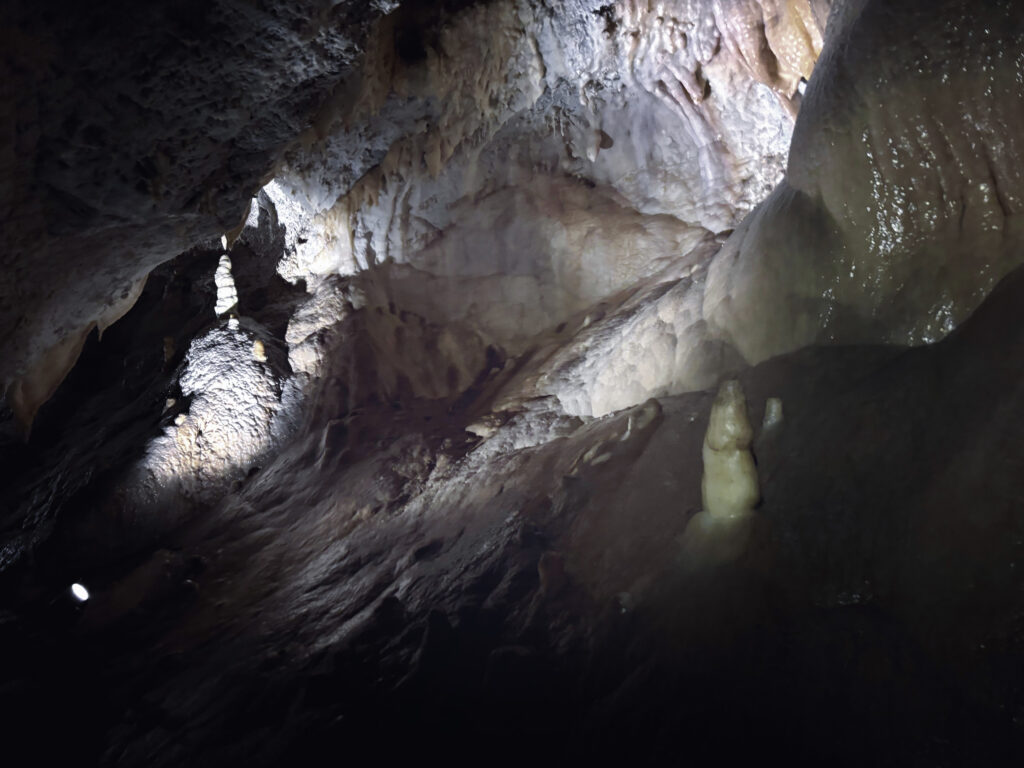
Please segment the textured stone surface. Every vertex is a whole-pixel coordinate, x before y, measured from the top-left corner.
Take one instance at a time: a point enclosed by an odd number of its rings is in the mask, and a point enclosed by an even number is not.
[[[428,29],[415,52],[402,47],[407,24],[400,13],[381,22],[367,44],[367,61],[322,114],[299,147],[289,153],[280,181],[295,190],[314,220],[315,236],[300,249],[300,260],[318,274],[326,270],[348,274],[388,264],[386,290],[398,304],[435,321],[465,321],[492,341],[519,352],[535,335],[690,253],[708,234],[732,228],[780,179],[797,102],[794,83],[811,68],[821,46],[821,32],[805,2],[783,4],[683,2],[665,4],[570,2],[549,10],[528,2],[503,0],[473,7],[436,31]],[[785,51],[800,49],[800,71],[776,62],[761,16],[769,18]]]
[[[307,259],[316,271],[356,271],[388,259],[418,270],[395,278],[395,292],[443,322],[455,296],[471,291],[499,310],[467,308],[473,324],[493,339],[522,346],[530,335],[656,269],[663,258],[688,251],[704,232],[731,228],[779,179],[788,141],[796,78],[807,75],[821,46],[821,3],[679,2],[664,8],[632,3],[605,6],[581,0],[549,10],[523,0],[495,0],[449,15],[460,3],[425,6],[224,2],[146,6],[118,2],[94,9],[6,6],[5,167],[1,377],[8,402],[25,428],[73,363],[90,328],[109,324],[130,307],[148,270],[198,241],[236,229],[248,199],[295,139],[283,178],[300,188],[310,214],[320,214]],[[404,289],[424,277],[435,282],[431,291]]]
[[[193,341],[187,353],[179,381],[182,395],[188,403],[188,411],[179,414],[163,435],[151,443],[138,471],[143,475],[130,481],[133,493],[142,490],[140,497],[126,502],[135,508],[145,508],[166,497],[183,497],[186,502],[209,502],[217,499],[233,481],[244,477],[251,466],[266,457],[274,445],[272,423],[280,408],[283,354],[272,355],[276,360],[268,362],[265,349],[271,342],[261,340],[256,332],[240,327],[235,320],[216,327]]]
[[[307,104],[274,181],[237,190],[232,217],[207,234],[227,234],[238,308],[225,319],[214,315],[218,240],[155,271],[126,319],[87,339],[82,361],[41,414],[27,448],[2,437],[0,458],[17,476],[1,490],[0,646],[0,721],[44,763],[159,766],[423,761],[594,764],[751,763],[782,755],[789,764],[1018,765],[1024,740],[1021,473],[1019,364],[1024,276],[1017,270],[983,298],[1011,262],[1012,223],[993,249],[992,195],[1014,169],[984,165],[965,147],[1015,154],[1016,62],[1010,5],[860,1],[837,5],[825,50],[802,100],[828,2],[537,3],[496,0],[490,3],[371,3],[387,17],[366,31],[366,60],[341,74],[328,99]],[[758,482],[727,530],[700,509],[714,387],[726,374],[742,383],[749,415],[737,444]],[[345,21],[298,3],[266,18],[268,33],[289,14],[347,36]],[[302,36],[282,58],[299,84],[322,49]],[[752,367],[747,363],[808,342],[864,339],[876,345],[807,347]],[[936,321],[929,292],[949,290],[969,295]],[[794,113],[799,112],[787,180],[762,204],[782,172]],[[918,207],[938,193],[960,201],[927,218]],[[958,261],[973,242],[990,262],[975,271]],[[940,127],[906,148],[922,114]],[[71,582],[87,584],[93,598],[84,605],[67,598]],[[225,61],[203,47],[195,59],[214,70]]]
[[[5,3],[0,16],[4,53],[0,108],[0,157],[3,278],[0,282],[0,378],[9,402],[26,423],[64,377],[90,327],[121,315],[131,304],[132,288],[155,266],[202,240],[235,228],[250,198],[272,170],[283,149],[305,128],[312,113],[355,59],[364,24],[378,13],[357,3],[224,2],[133,3]]]

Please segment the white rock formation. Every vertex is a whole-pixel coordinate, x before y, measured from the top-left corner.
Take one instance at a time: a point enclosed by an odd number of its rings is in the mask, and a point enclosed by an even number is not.
[[[707,2],[629,3],[607,6],[584,2],[564,3],[552,15],[540,14],[529,3],[503,0],[467,10],[441,29],[421,60],[407,62],[395,46],[394,20],[383,18],[369,44],[365,67],[323,111],[299,148],[291,152],[271,196],[304,206],[307,235],[282,272],[291,280],[364,272],[378,275],[391,301],[434,322],[461,321],[512,352],[523,350],[538,333],[655,273],[703,243],[708,233],[733,228],[780,180],[793,119],[795,81],[809,72],[822,41],[806,1],[768,12],[783,62],[771,72],[760,62],[771,45],[752,17],[738,26],[731,21],[738,11]],[[744,2],[736,6],[761,20],[761,6]]]
[[[217,326],[192,342],[180,380],[180,387],[189,407],[150,444],[146,455],[131,472],[120,492],[137,514],[144,514],[147,508],[169,508],[173,511],[192,505],[210,503],[218,498],[275,446],[274,422],[281,410],[281,378],[275,367],[267,364],[264,342],[248,329]],[[256,349],[264,349],[264,361],[253,354]]]
[[[435,4],[377,0],[360,59],[336,46],[359,3],[278,3],[251,41],[238,39],[224,9],[257,19],[261,3],[200,2],[243,63],[245,89],[213,67],[202,132],[192,111],[163,133],[153,93],[181,94],[176,69],[124,95],[115,89],[94,108],[142,109],[139,142],[117,152],[85,131],[40,96],[38,121],[48,163],[37,181],[71,235],[33,225],[13,239],[40,238],[39,254],[96,255],[105,246],[93,277],[89,258],[50,293],[28,278],[18,314],[0,305],[0,330],[10,330],[7,403],[28,419],[72,363],[99,306],[130,306],[130,293],[110,298],[172,249],[203,241],[188,257],[203,275],[180,280],[190,301],[148,295],[140,310],[204,308],[187,332],[160,326],[105,392],[117,407],[140,377],[156,382],[126,412],[96,417],[118,448],[95,459],[76,456],[12,495],[27,511],[0,544],[0,570],[25,562],[27,604],[41,606],[46,585],[83,540],[101,543],[90,618],[72,633],[103,640],[144,617],[140,642],[124,632],[101,679],[127,683],[98,720],[112,719],[106,759],[139,766],[275,758],[292,742],[314,751],[306,726],[324,727],[344,750],[377,713],[431,706],[439,674],[447,681],[436,715],[458,731],[462,703],[504,705],[480,715],[549,711],[489,692],[495,659],[566,692],[584,727],[657,712],[656,726],[711,723],[706,698],[695,694],[697,719],[643,700],[673,679],[720,689],[720,674],[762,667],[760,637],[799,674],[768,676],[766,700],[806,671],[893,670],[914,653],[927,661],[884,685],[918,694],[921,669],[966,702],[987,700],[1006,734],[1017,695],[1000,680],[1019,629],[1021,548],[1014,429],[1020,414],[1011,353],[992,364],[985,343],[1013,324],[1012,302],[935,350],[809,349],[742,374],[751,393],[786,396],[766,403],[754,466],[751,423],[735,369],[811,343],[937,341],[964,318],[1019,256],[1019,131],[1022,17],[1010,3],[848,1],[820,61],[825,0],[499,0]],[[915,739],[958,707],[928,702],[906,718]],[[898,731],[858,687],[868,727],[852,721],[847,735]],[[205,62],[208,46],[173,26],[167,46]],[[223,233],[215,313],[210,314],[211,233]],[[168,539],[175,550],[159,549],[126,579],[111,572]],[[723,695],[723,733],[749,714]],[[714,384],[723,379],[702,441],[699,426]],[[51,545],[39,571],[27,560],[38,541]],[[44,273],[19,256],[13,281]],[[979,670],[995,684],[957,688]],[[150,649],[156,673],[133,680]],[[993,349],[1020,349],[1015,330]],[[49,59],[31,71],[46,85]],[[984,721],[970,705],[965,729]],[[755,514],[763,480],[767,509]],[[908,471],[882,466],[897,455]]]
[[[730,379],[722,384],[713,404],[702,450],[704,469],[702,480],[702,495],[705,511],[715,517],[728,518],[740,516],[752,511],[759,498],[757,470],[750,449],[753,433],[747,414],[746,400],[740,382]]]
[[[233,310],[237,309],[238,297],[235,283],[231,271],[232,267],[230,257],[226,253],[220,257],[215,273],[214,278],[217,294],[215,312],[218,317],[225,315]]]
[[[257,287],[278,327],[274,334],[244,315],[194,341],[181,383],[191,401],[140,476],[182,483],[204,499],[308,418],[341,425],[368,405],[486,401],[468,423],[481,451],[515,451],[563,436],[584,423],[660,397],[707,388],[748,364],[817,341],[921,342],[938,338],[963,317],[1016,258],[1014,145],[993,143],[987,125],[1013,120],[1021,98],[1010,88],[1020,67],[994,48],[1000,26],[991,24],[976,59],[990,87],[976,94],[950,70],[950,87],[973,105],[970,115],[941,110],[924,120],[934,85],[916,85],[911,54],[896,46],[884,66],[857,54],[862,27],[879,24],[875,3],[835,16],[832,52],[817,66],[829,3],[806,0],[685,0],[604,4],[574,0],[544,12],[525,0],[499,0],[469,6],[420,30],[398,9],[368,28],[365,52],[288,151],[245,212],[221,227],[236,264],[225,255],[217,268],[218,314],[231,313],[249,271],[264,270]],[[28,417],[77,355],[79,339],[68,332],[50,349],[58,359],[32,353],[50,374],[15,376],[6,399]],[[736,484],[710,482],[707,514],[738,515],[754,501]],[[742,476],[743,450],[710,458],[708,476]],[[835,104],[829,88],[845,78],[867,83],[853,107]],[[956,244],[978,238],[992,246],[979,266]],[[890,90],[899,96],[900,108],[882,113],[873,100]],[[1000,161],[991,168],[966,150],[972,141]],[[957,136],[946,157],[937,148],[946,133]],[[923,18],[921,35],[942,36]],[[231,403],[228,384],[248,391]],[[787,180],[782,180],[797,112]]]
[[[689,567],[708,567],[732,562],[743,554],[751,535],[754,507],[760,497],[757,470],[750,449],[753,433],[747,414],[746,401],[740,382],[729,379],[721,385],[712,406],[709,421],[702,448],[703,472],[701,483],[703,509],[690,519],[682,537],[683,556]]]
[[[323,100],[357,60],[366,27],[381,11],[380,4],[344,3],[328,15],[320,2],[268,3],[244,13],[235,3],[216,0],[188,9],[159,5],[68,6],[53,14],[28,0],[15,0],[0,7],[0,25],[9,35],[0,96],[0,174],[6,180],[0,195],[0,346],[0,391],[26,424],[78,358],[81,341],[102,317],[120,317],[132,304],[133,289],[153,267],[239,224],[249,199],[305,124],[311,107]]]

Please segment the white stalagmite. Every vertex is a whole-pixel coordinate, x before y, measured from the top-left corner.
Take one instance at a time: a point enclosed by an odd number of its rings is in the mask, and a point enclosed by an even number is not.
[[[712,407],[708,429],[705,436],[703,447],[704,474],[702,480],[702,496],[705,511],[716,517],[732,518],[751,511],[759,499],[757,472],[750,449],[753,433],[747,414],[745,397],[740,382],[730,379],[721,385]]]
[[[217,293],[215,311],[218,317],[225,315],[235,308],[238,302],[237,292],[231,270],[232,266],[230,259],[226,253],[220,257],[214,277]]]
[[[753,509],[759,498],[759,485],[756,469],[750,448],[753,432],[748,418],[744,393],[739,381],[729,380],[722,384],[712,406],[709,422],[703,445],[703,459],[702,496],[704,509],[691,519],[682,537],[683,552],[686,564],[697,568],[722,565],[736,560],[746,549],[752,529]]]

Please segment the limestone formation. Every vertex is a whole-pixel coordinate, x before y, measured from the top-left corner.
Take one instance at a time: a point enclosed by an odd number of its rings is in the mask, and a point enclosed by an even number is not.
[[[704,469],[702,480],[702,495],[705,511],[716,517],[727,518],[736,517],[752,510],[759,499],[757,471],[750,449],[753,433],[747,414],[747,407],[742,387],[737,380],[729,380],[722,384],[713,404],[702,450]]]
[[[1013,2],[970,3],[963,0],[945,0],[939,10],[932,3],[854,3],[830,31],[835,42],[811,78],[793,138],[785,182],[737,230],[709,268],[703,313],[714,332],[733,344],[751,364],[811,343],[857,343],[928,344],[942,339],[971,314],[1000,278],[1022,262],[1024,235],[1021,214],[1024,197],[1020,138],[999,128],[1024,121],[1024,49],[1024,19]],[[971,43],[952,55],[948,30],[961,29]],[[905,46],[904,28],[914,28],[917,45]],[[855,99],[847,96],[846,84],[858,82]]]
[[[1024,765],[1022,666],[1024,599],[1024,464],[1022,204],[1024,17],[1014,0],[198,0],[149,3],[10,0],[0,11],[0,617],[0,711],[6,755],[28,750],[33,764],[169,768],[190,765],[418,764],[435,751],[453,766],[499,760],[528,766],[555,756],[566,764],[756,763],[950,765]]]
[[[218,317],[228,314],[237,309],[238,299],[237,291],[231,271],[231,261],[228,255],[224,254],[220,258],[214,277],[215,284],[217,289],[217,301],[215,307],[215,312]]]

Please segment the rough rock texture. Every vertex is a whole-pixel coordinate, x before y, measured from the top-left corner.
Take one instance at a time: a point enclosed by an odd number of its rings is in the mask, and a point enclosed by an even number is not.
[[[131,500],[137,507],[152,503],[151,497],[170,495],[208,501],[223,492],[223,486],[245,475],[250,466],[267,455],[272,446],[272,424],[279,409],[281,392],[279,372],[283,363],[283,354],[275,355],[277,366],[271,364],[266,355],[267,344],[258,335],[235,322],[208,331],[190,345],[179,380],[182,396],[189,401],[188,412],[179,414],[163,436],[152,442],[142,463],[143,479],[131,482],[145,489],[144,498]]]
[[[521,0],[494,0],[453,15],[415,3],[405,7],[220,2],[147,7],[115,2],[97,12],[78,7],[48,11],[15,4],[4,9],[7,55],[4,227],[0,374],[6,401],[25,429],[76,359],[90,327],[104,328],[130,308],[149,269],[198,241],[236,228],[248,199],[297,137],[284,177],[303,190],[311,213],[320,213],[313,271],[355,271],[387,259],[414,267],[391,276],[398,299],[417,304],[434,320],[446,320],[456,297],[473,290],[484,300],[464,310],[489,337],[522,346],[530,335],[656,269],[665,256],[689,251],[704,233],[732,227],[778,180],[786,153],[797,78],[808,75],[821,46],[823,2],[680,2],[665,8],[633,3],[617,7],[579,0],[553,10]],[[364,56],[359,57],[367,25],[381,11],[392,11],[369,31]]]
[[[712,386],[717,378],[752,363],[813,343],[879,342],[920,345],[940,339],[973,311],[999,278],[1020,262],[1022,252],[1015,190],[1019,137],[1012,127],[1021,121],[1022,18],[1011,3],[944,3],[939,13],[933,4],[906,2],[895,5],[849,4],[835,13],[830,45],[808,89],[793,138],[787,178],[733,233],[705,270],[702,257],[688,275],[680,275],[680,260],[662,273],[663,286],[633,304],[629,311],[609,312],[610,321],[590,337],[606,340],[606,356],[570,346],[560,355],[565,375],[547,376],[546,391],[557,395],[573,413],[601,415],[659,395]],[[905,45],[904,29],[915,29],[915,45]],[[884,54],[869,54],[877,40]],[[950,52],[968,46],[967,58]]]
[[[412,32],[417,15],[398,12],[382,20],[367,44],[367,60],[323,111],[298,148],[290,151],[280,177],[315,218],[314,236],[298,250],[306,272],[350,274],[383,265],[389,299],[434,321],[466,322],[493,342],[519,353],[541,331],[654,273],[699,245],[708,234],[732,228],[781,178],[800,75],[808,76],[821,46],[821,32],[806,2],[780,4],[684,2],[666,4],[573,2],[550,8],[524,1],[502,0],[475,6],[439,28]],[[783,59],[779,62],[768,40],[774,40]],[[772,21],[767,39],[762,15]]]
[[[45,541],[64,510],[73,519],[102,504],[112,482],[121,476],[161,425],[172,422],[183,406],[175,385],[177,370],[192,339],[212,321],[215,293],[213,274],[217,261],[217,250],[197,249],[152,272],[135,307],[99,339],[94,331],[87,339],[79,365],[37,419],[31,440],[25,445],[17,435],[6,434],[0,444],[5,481],[0,492],[0,508],[4,542],[0,559],[5,569],[18,561],[40,541]]]
[[[103,328],[130,308],[141,281],[153,267],[203,240],[235,228],[259,185],[271,175],[283,149],[307,126],[309,117],[356,58],[364,25],[380,12],[360,3],[203,1],[167,3],[109,2],[104,4],[11,2],[0,10],[4,60],[0,104],[0,177],[0,218],[2,222],[0,300],[0,379],[9,403],[27,424],[73,363],[90,328]]]
[[[185,178],[205,161],[167,171],[195,193],[244,177],[222,208],[136,210],[131,225],[161,247],[212,236],[151,274],[134,308],[103,335],[88,334],[80,362],[40,413],[26,447],[2,434],[0,461],[13,472],[0,497],[0,662],[0,719],[40,763],[132,766],[317,764],[332,760],[647,764],[785,760],[792,764],[999,765],[1024,759],[1024,651],[1020,443],[1023,274],[1014,264],[1012,167],[980,162],[987,154],[1010,163],[1018,140],[1019,19],[1009,4],[864,0],[807,1],[493,2],[372,3],[370,16],[300,2],[266,13],[238,4],[240,47],[189,49],[214,79],[166,86],[192,105],[215,97],[239,60],[267,75],[238,97],[255,110],[271,93],[285,102],[248,122],[263,149],[231,171],[250,132],[218,134],[196,110],[157,121],[165,132],[196,140],[213,176]],[[721,379],[736,378],[747,398],[740,439],[747,481],[756,461],[758,488],[724,527],[702,510],[703,445]],[[10,335],[11,361],[64,337],[34,299],[15,310],[52,334]],[[237,306],[215,314],[220,234],[226,237]],[[10,37],[62,35],[80,15],[50,25],[29,11]],[[152,47],[152,78],[171,78],[191,55]],[[149,69],[109,63],[111,94],[147,81]],[[83,160],[64,170],[77,195],[105,176]],[[68,288],[68,309],[90,326],[102,301]],[[166,11],[137,8],[140,45],[150,45]],[[19,205],[42,205],[32,173],[14,178]],[[195,34],[215,34],[223,3],[205,5]],[[144,248],[118,256],[142,274],[158,257]],[[97,232],[63,215],[75,243]],[[90,602],[72,602],[70,583],[87,584]],[[88,45],[51,58],[97,58]],[[934,297],[946,290],[953,304],[938,317]],[[139,194],[111,181],[112,200]],[[159,225],[189,224],[165,241]],[[988,217],[1005,190],[1004,219]],[[274,181],[258,177],[279,158]],[[18,270],[43,269],[19,255]]]

